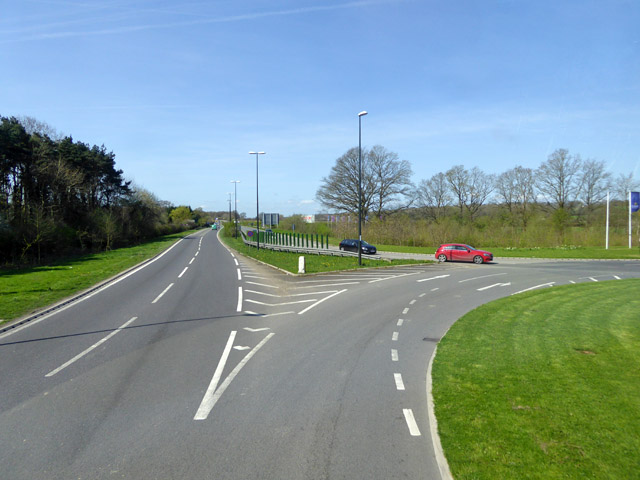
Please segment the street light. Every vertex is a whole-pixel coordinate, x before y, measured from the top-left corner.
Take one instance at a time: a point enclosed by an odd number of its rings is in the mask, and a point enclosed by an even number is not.
[[[241,181],[235,180],[230,182],[230,183],[234,183],[234,201],[235,221],[235,238],[237,238],[238,232],[238,228],[237,207],[237,183],[241,183],[239,182]]]
[[[258,155],[263,155],[267,152],[258,152],[250,151],[249,154],[252,155],[256,155],[256,203],[257,213],[256,217],[257,233],[257,248],[259,251],[259,200],[258,177]]]
[[[363,116],[365,116],[369,112],[363,111],[358,114],[359,122],[359,162],[358,164],[359,168],[358,199],[359,199],[358,203],[359,207],[358,212],[358,233],[359,237],[358,246],[358,265],[361,266],[362,264],[361,257],[362,253],[362,186],[361,145],[361,120]]]

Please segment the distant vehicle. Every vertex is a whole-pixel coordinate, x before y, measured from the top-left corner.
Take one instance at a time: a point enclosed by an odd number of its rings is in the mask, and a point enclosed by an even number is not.
[[[265,229],[264,231],[266,234],[273,233],[273,230],[271,229]]]
[[[211,228],[213,229],[211,230],[217,230],[218,227],[216,223],[214,223]]]
[[[471,246],[464,244],[452,244],[444,244],[440,245],[435,254],[436,259],[441,262],[450,261],[466,261],[478,264],[493,261],[493,254],[487,251],[479,250]]]
[[[339,247],[340,250],[351,251],[358,252],[358,240],[350,239],[345,239],[340,242]],[[362,247],[361,251],[365,254],[376,254],[377,250],[375,246],[371,245],[364,241],[362,241]]]

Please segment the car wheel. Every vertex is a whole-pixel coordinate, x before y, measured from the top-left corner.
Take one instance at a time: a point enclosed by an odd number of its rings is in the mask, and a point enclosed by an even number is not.
[[[482,264],[483,262],[483,258],[481,256],[477,255],[473,258],[473,262],[476,264]]]
[[[447,258],[445,254],[440,254],[438,257],[438,261],[441,262],[446,262]]]

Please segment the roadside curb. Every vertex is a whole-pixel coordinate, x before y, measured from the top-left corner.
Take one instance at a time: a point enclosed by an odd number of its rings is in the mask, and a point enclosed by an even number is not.
[[[436,344],[428,365],[426,379],[427,405],[430,430],[435,455],[442,480],[453,480],[453,477],[450,471],[449,466],[443,451],[438,431],[437,420],[435,415],[432,391],[432,365],[437,352],[437,346]]]

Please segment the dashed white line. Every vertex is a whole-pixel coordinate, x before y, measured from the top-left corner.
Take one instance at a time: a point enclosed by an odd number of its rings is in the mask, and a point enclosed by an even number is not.
[[[397,390],[404,391],[405,389],[404,383],[403,382],[402,375],[399,373],[394,373],[394,378]]]
[[[391,351],[391,355],[392,361],[397,362],[399,358],[398,353],[399,352],[395,349],[392,349]]]
[[[412,305],[416,303],[416,300],[414,299],[412,300],[411,300],[409,304]]]
[[[137,317],[133,317],[121,326],[99,341],[59,367],[45,375],[45,377],[51,377],[75,362],[99,346],[107,341],[112,337],[130,324],[137,319]]]
[[[194,256],[190,261],[189,264],[190,265],[194,262],[195,258]]]
[[[397,332],[393,332],[392,337],[392,341],[396,341],[398,340],[399,332],[395,331]]]
[[[450,275],[446,274],[448,275],[442,275],[429,278],[417,280],[418,283],[432,280],[437,279],[446,278],[450,276]]]
[[[185,267],[183,271],[179,274],[178,278],[180,278],[185,274],[189,267]]]
[[[591,281],[596,282],[598,282],[598,280],[593,277],[588,277]]]
[[[163,295],[167,293],[168,290],[174,286],[174,282],[170,284],[165,289],[165,290],[156,297],[152,302],[152,304],[154,304],[158,302],[162,297]]]
[[[242,310],[242,305],[243,293],[242,288],[240,285],[238,288],[238,295],[237,312],[241,312]]]
[[[409,312],[409,308],[407,307],[408,308],[404,308],[402,314],[405,315]]]
[[[399,320],[398,318],[397,325],[398,326],[402,326],[403,324],[403,320],[401,317]]]
[[[241,273],[240,269],[237,269],[237,279],[240,280],[242,279],[241,274]]]
[[[403,413],[411,435],[414,436],[421,436],[421,433],[419,429],[413,413],[411,409],[403,409]]]
[[[235,265],[238,266],[239,266],[239,263],[237,259],[235,257],[234,259]]]

